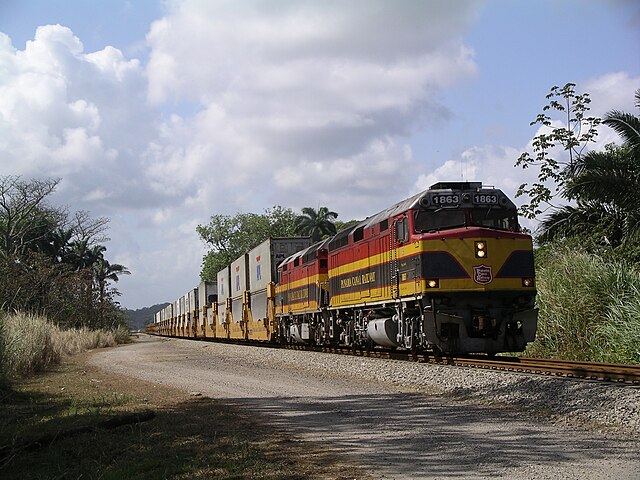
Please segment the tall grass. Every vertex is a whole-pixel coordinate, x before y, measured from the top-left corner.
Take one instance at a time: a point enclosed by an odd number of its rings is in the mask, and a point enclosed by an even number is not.
[[[640,267],[567,248],[560,247],[544,252],[539,256],[537,268],[538,304],[540,312],[537,339],[527,350],[526,354],[534,356],[620,363],[640,363]]]
[[[46,369],[52,365],[58,364],[63,356],[76,354],[91,349],[105,347],[127,342],[129,338],[129,333],[124,326],[112,331],[80,329],[63,330],[42,317],[22,313],[10,314],[0,313],[0,378],[5,381],[29,375]]]

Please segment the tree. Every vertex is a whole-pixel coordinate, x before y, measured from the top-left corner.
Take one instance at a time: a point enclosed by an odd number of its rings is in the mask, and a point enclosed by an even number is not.
[[[337,230],[334,222],[338,216],[336,212],[329,211],[327,207],[320,207],[317,211],[309,206],[302,208],[302,215],[298,216],[295,221],[295,233],[301,235],[310,236],[314,242],[319,241],[323,236],[335,234]]]
[[[104,234],[108,220],[103,218],[92,219],[87,212],[81,211],[70,217],[65,209],[52,207],[47,204],[47,198],[54,190],[60,180],[56,179],[26,181],[16,176],[0,176],[0,278],[12,280],[0,282],[0,308],[4,310],[18,310],[48,315],[53,321],[68,326],[100,326],[104,320],[111,325],[121,317],[117,304],[113,299],[118,294],[116,290],[108,288],[107,281],[117,281],[117,274],[129,273],[124,266],[109,263],[104,256],[106,248],[96,242],[106,239]]]
[[[360,220],[356,220],[355,219],[344,222],[337,220],[333,221],[336,228],[336,232],[340,232],[342,230],[353,226],[360,222]]]
[[[267,209],[264,214],[246,213],[239,213],[233,216],[216,214],[211,217],[208,225],[197,225],[196,230],[200,237],[211,249],[204,257],[200,276],[203,281],[216,281],[217,273],[241,256],[268,238],[273,237],[288,237],[293,235],[295,215],[291,209],[275,206],[271,209]]]
[[[535,157],[526,152],[522,153],[515,164],[524,168],[539,167],[538,182],[531,185],[524,183],[517,189],[516,198],[526,194],[530,201],[521,207],[522,216],[532,219],[549,210],[560,208],[552,203],[557,195],[569,200],[573,199],[564,189],[568,173],[580,159],[590,143],[594,142],[597,136],[597,126],[602,122],[599,118],[587,115],[591,100],[588,93],[576,94],[574,83],[567,83],[562,87],[554,86],[546,97],[549,101],[542,111],[530,125],[538,125],[544,127],[543,132],[534,137],[532,144]],[[564,116],[562,127],[553,126],[554,120],[545,112],[556,111]],[[559,148],[565,153],[559,158],[553,158],[553,150]],[[549,183],[553,184],[550,188]]]
[[[640,152],[640,117],[624,112],[614,110],[609,112],[605,116],[604,123],[615,130],[622,138],[625,146],[629,148],[636,161]],[[635,106],[640,109],[640,88],[635,93]]]
[[[100,217],[96,219],[92,218],[87,211],[81,210],[75,213],[73,217],[68,223],[73,233],[73,239],[80,241],[85,241],[90,245],[98,243],[104,243],[110,239],[106,236],[106,231],[108,228],[109,219],[104,217]]]
[[[92,267],[94,276],[98,289],[98,311],[99,309],[98,325],[103,325],[105,320],[105,312],[112,300],[116,292],[108,290],[108,281],[119,282],[119,275],[129,275],[131,272],[124,266],[120,264],[112,264],[103,257],[104,250],[102,250],[97,260]]]
[[[64,210],[48,207],[45,203],[46,197],[53,192],[60,180],[55,179],[23,181],[19,176],[2,176],[0,180],[0,256],[6,258],[17,257],[25,254],[28,249],[37,250],[37,244],[54,231],[66,219]]]
[[[623,146],[607,145],[603,152],[591,151],[579,158],[565,169],[565,193],[567,198],[575,199],[576,206],[566,206],[547,217],[541,225],[539,241],[548,241],[556,238],[579,237],[595,244],[611,246],[615,249],[624,245],[627,249],[631,246],[636,249],[640,235],[640,158],[640,117],[617,111],[610,111],[605,117],[604,123],[619,132],[623,139]],[[635,93],[636,106],[640,108],[640,90]]]

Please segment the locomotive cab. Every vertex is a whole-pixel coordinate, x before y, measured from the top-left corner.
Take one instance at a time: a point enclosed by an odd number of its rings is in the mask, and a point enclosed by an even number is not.
[[[517,207],[501,191],[493,188],[482,188],[482,184],[478,182],[464,182],[462,183],[439,183],[432,186],[419,200],[419,207],[414,211],[413,224],[416,233],[436,232],[441,230],[464,227],[481,227],[516,232],[521,231],[517,218]]]
[[[533,258],[531,237],[523,232],[518,222],[516,205],[498,189],[484,187],[478,182],[435,183],[419,200],[410,217],[411,242],[420,244],[422,277],[425,281],[421,299],[423,303],[422,330],[425,342],[440,350],[450,352],[482,352],[523,351],[527,342],[534,341],[538,315],[534,308],[535,290]]]

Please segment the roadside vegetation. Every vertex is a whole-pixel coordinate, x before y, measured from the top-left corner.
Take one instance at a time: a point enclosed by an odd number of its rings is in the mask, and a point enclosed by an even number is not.
[[[522,184],[518,194],[529,199],[520,212],[526,217],[541,220],[540,228],[535,232],[538,298],[537,302],[540,312],[537,340],[528,349],[525,354],[544,357],[622,363],[640,363],[640,207],[640,117],[626,112],[610,111],[601,119],[588,116],[590,99],[588,94],[577,94],[572,83],[561,87],[553,87],[547,97],[549,102],[531,124],[542,128],[532,143],[534,156],[524,152],[516,163],[524,168],[538,168],[538,182],[532,185]],[[622,138],[622,145],[608,144],[603,151],[589,150],[597,135],[596,127],[601,123],[615,130]],[[636,105],[640,110],[640,89],[635,94]]]
[[[539,319],[537,338],[524,355],[546,358],[557,358],[615,363],[640,364],[640,268],[637,264],[608,255],[601,255],[584,251],[578,244],[565,243],[542,247],[537,253],[537,275]]]
[[[63,357],[80,353],[91,349],[112,346],[130,341],[129,332],[125,327],[121,326],[109,330],[103,329],[90,329],[86,327],[67,329],[62,329],[44,317],[27,314],[15,313],[0,313],[0,380],[6,386],[12,382],[46,370],[60,363]]]
[[[105,245],[108,218],[93,219],[87,212],[81,211],[72,214],[65,208],[53,206],[47,202],[59,183],[59,179],[39,179],[25,180],[18,176],[0,176],[0,280],[0,378],[5,382],[39,372],[58,362],[62,356],[92,348],[120,343],[128,337],[124,313],[116,300],[119,294],[113,285],[121,275],[130,273],[125,266],[107,261]]]

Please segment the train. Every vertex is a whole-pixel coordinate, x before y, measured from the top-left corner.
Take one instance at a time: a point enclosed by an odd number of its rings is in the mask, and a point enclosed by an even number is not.
[[[364,349],[384,348],[452,354],[490,354],[524,351],[527,344],[535,340],[537,327],[536,290],[532,238],[519,224],[516,205],[499,189],[476,182],[438,182],[426,190],[399,202],[315,244],[307,237],[269,238],[219,272],[215,282],[204,282],[158,312],[147,330],[156,335],[332,346],[347,346]]]

